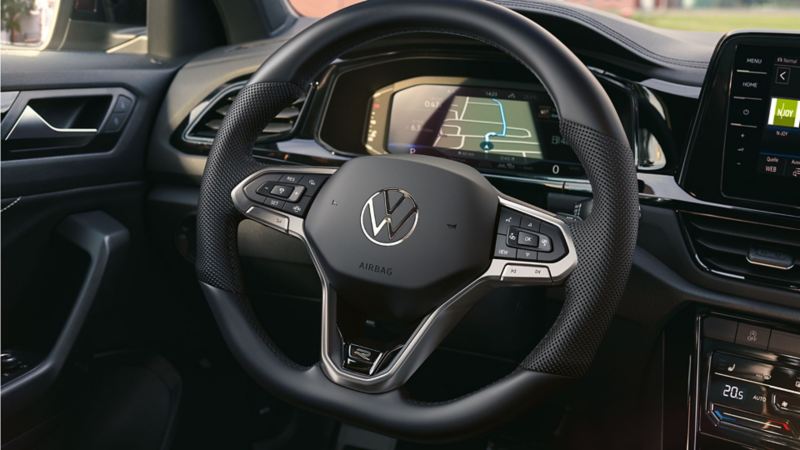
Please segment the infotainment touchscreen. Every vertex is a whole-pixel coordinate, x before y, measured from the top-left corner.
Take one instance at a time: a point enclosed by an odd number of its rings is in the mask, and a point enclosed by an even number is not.
[[[737,50],[731,81],[728,110],[729,128],[726,136],[725,169],[723,176],[723,193],[729,196],[781,204],[800,205],[800,47],[774,47],[740,46]]]

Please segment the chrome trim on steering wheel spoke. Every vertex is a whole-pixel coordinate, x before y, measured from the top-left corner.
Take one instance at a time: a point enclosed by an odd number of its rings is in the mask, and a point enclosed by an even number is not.
[[[386,352],[394,355],[388,362],[382,363],[383,367],[369,375],[355,372],[344,368],[343,359],[347,344],[343,339],[337,324],[337,293],[331,286],[314,248],[310,245],[305,233],[303,219],[253,202],[244,193],[245,186],[259,177],[272,172],[333,175],[337,168],[317,168],[271,167],[255,173],[240,183],[231,194],[235,206],[244,216],[301,240],[305,245],[321,281],[322,299],[321,368],[329,379],[338,384],[356,390],[369,393],[384,393],[399,388],[409,379],[444,338],[479,299],[494,287],[501,285],[552,285],[562,283],[577,265],[575,245],[566,224],[557,216],[549,212],[521,202],[498,192],[498,208],[505,207],[556,226],[563,235],[567,251],[566,256],[552,263],[493,258],[484,273],[478,277],[423,318],[399,350]]]

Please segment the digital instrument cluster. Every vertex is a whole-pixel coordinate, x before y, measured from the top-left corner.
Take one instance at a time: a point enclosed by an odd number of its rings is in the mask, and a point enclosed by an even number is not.
[[[451,77],[418,77],[391,84],[376,91],[371,100],[364,141],[367,151],[373,154],[394,153],[427,154],[455,159],[485,171],[563,176],[581,176],[583,171],[572,150],[564,141],[559,132],[557,111],[545,91],[532,90],[530,86]]]

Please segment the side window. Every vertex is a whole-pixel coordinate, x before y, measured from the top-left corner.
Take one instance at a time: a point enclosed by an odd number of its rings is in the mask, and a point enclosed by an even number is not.
[[[0,41],[4,47],[9,45],[23,49],[37,50],[42,48],[49,42],[55,21],[59,0],[1,0],[2,17]]]
[[[146,30],[147,0],[2,0],[2,36],[0,40],[4,49],[17,50],[66,50],[97,51],[111,53],[147,53],[147,34]]]

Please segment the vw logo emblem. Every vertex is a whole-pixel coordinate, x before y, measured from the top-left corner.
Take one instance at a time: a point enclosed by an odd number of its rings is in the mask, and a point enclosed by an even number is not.
[[[393,188],[378,191],[369,198],[364,205],[361,212],[361,225],[364,235],[373,243],[383,246],[392,246],[400,244],[412,234],[416,227],[418,219],[418,207],[410,194],[405,190]]]

